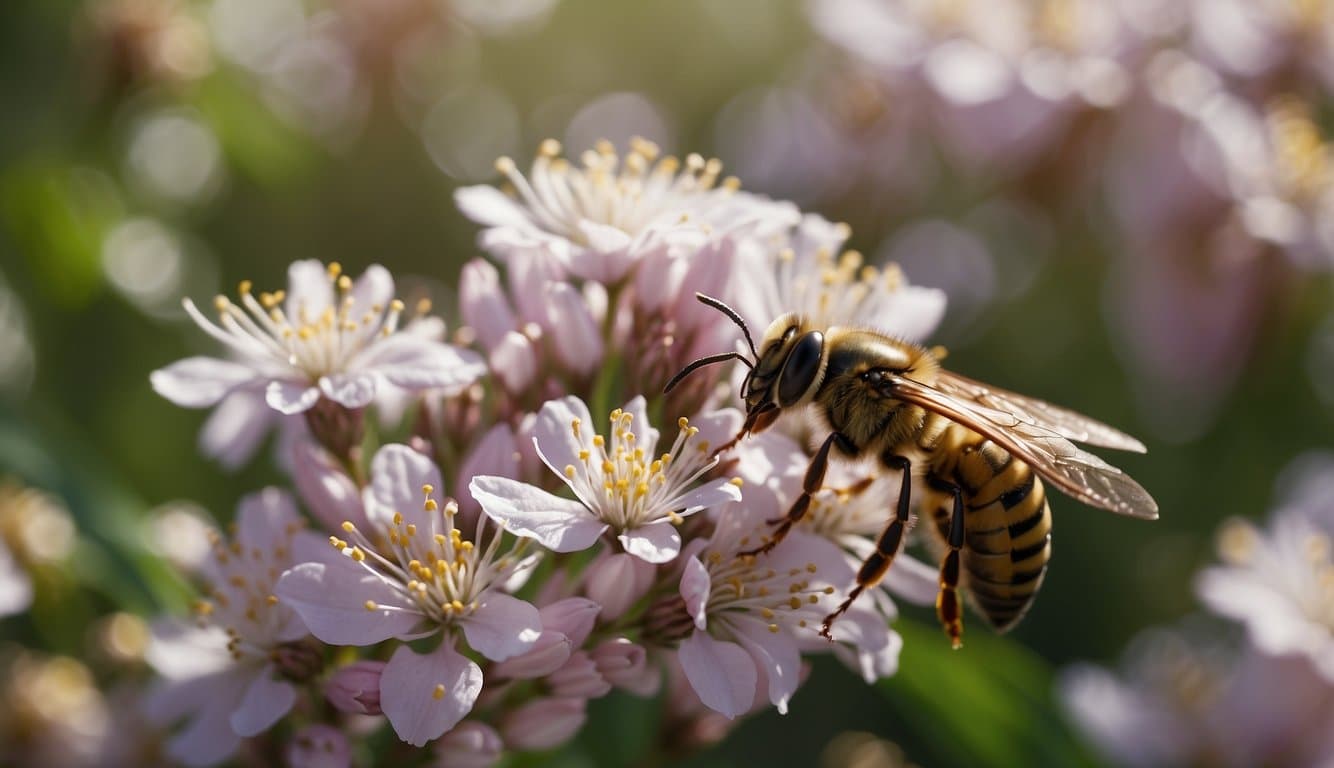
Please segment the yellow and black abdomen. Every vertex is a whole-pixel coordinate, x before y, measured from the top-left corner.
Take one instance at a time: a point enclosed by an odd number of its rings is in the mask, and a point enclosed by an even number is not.
[[[1043,483],[1028,465],[979,435],[970,435],[960,446],[943,479],[962,488],[965,527],[961,585],[971,597],[973,605],[997,631],[1005,631],[1017,623],[1027,611],[1042,582],[1050,556],[1051,517]],[[953,500],[944,494],[933,495],[933,512],[941,535],[947,537]]]

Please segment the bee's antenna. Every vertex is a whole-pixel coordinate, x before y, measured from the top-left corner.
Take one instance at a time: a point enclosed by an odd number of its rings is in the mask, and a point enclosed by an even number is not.
[[[671,378],[664,388],[664,394],[668,393],[683,379],[691,373],[704,366],[732,359],[738,360],[753,370],[753,364],[739,353],[735,352],[727,352],[704,357],[693,361]]]
[[[697,292],[696,297],[700,302],[714,308],[723,313],[733,321],[741,330],[754,357],[758,360],[759,356],[747,326],[737,312],[720,300],[702,293]]]

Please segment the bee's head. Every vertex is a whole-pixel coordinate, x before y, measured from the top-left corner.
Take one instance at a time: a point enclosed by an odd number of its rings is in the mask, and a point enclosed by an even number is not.
[[[751,432],[759,432],[771,425],[782,410],[810,400],[823,376],[826,359],[823,333],[811,327],[806,319],[794,314],[787,314],[774,321],[767,330],[760,344],[755,365],[743,384],[742,395],[747,405],[747,421]]]

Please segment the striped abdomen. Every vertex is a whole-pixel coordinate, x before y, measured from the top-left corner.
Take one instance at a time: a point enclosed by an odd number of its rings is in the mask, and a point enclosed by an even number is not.
[[[974,607],[999,631],[1005,631],[1018,622],[1027,611],[1042,582],[1050,556],[1051,515],[1042,482],[1026,464],[982,436],[969,433],[957,446],[957,453],[948,461],[938,461],[941,479],[961,487],[964,506],[965,540],[961,557],[963,569],[961,583],[971,597]],[[941,536],[947,536],[952,499],[934,492],[931,504]]]

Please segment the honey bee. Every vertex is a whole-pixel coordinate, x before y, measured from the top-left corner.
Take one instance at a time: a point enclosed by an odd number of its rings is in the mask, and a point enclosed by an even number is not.
[[[769,551],[804,517],[823,482],[832,450],[849,460],[875,456],[884,468],[902,473],[900,491],[891,517],[842,604],[825,619],[820,633],[829,639],[832,624],[863,591],[876,585],[889,569],[905,538],[915,500],[942,550],[936,613],[954,648],[961,646],[962,624],[959,590],[965,588],[974,608],[1000,633],[1013,627],[1027,612],[1044,578],[1050,555],[1051,518],[1043,481],[1085,504],[1140,519],[1157,519],[1157,504],[1144,488],[1120,470],[1076,446],[1074,442],[1142,453],[1146,450],[1138,440],[1090,418],[1032,398],[1001,390],[942,369],[939,352],[872,330],[839,326],[819,328],[795,313],[780,317],[769,326],[757,349],[741,316],[721,301],[698,293],[697,299],[727,315],[742,331],[753,359],[735,351],[709,356],[690,363],[668,382],[665,392],[702,366],[734,359],[750,368],[741,388],[747,414],[738,435],[718,450],[726,450],[746,436],[769,428],[783,412],[809,407],[825,436],[808,465],[800,494],[784,517],[769,522],[774,527],[762,546],[742,554],[751,556]],[[914,500],[913,477],[923,480]]]

